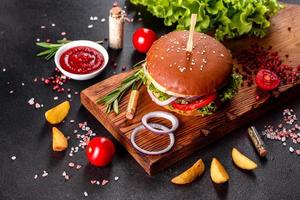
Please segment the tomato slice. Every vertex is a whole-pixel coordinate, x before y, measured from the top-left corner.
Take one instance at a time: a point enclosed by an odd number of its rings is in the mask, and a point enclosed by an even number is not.
[[[255,81],[258,87],[263,90],[269,91],[274,89],[278,87],[280,83],[280,80],[277,75],[273,72],[269,70],[265,69],[260,69],[256,75],[255,80]]]
[[[200,108],[208,105],[216,99],[217,95],[218,94],[214,93],[210,95],[208,95],[198,100],[192,102],[188,104],[180,104],[176,102],[175,101],[170,104],[176,109],[184,111],[188,111],[198,109]]]

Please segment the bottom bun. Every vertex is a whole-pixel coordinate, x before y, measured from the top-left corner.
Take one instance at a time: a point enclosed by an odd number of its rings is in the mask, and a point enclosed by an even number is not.
[[[194,110],[188,111],[184,111],[176,109],[171,106],[168,105],[163,107],[173,112],[175,112],[181,115],[188,116],[202,116],[202,113],[196,109]]]

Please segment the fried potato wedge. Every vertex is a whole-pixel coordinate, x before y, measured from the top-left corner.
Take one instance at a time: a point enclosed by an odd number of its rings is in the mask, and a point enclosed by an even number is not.
[[[55,127],[53,127],[52,132],[52,136],[53,140],[52,141],[52,147],[53,151],[65,151],[63,150],[67,149],[68,145],[68,141],[67,139],[61,131]]]
[[[70,105],[69,101],[66,101],[52,108],[45,113],[45,117],[48,122],[52,124],[57,124],[63,121],[68,114],[70,109]]]
[[[256,168],[257,168],[257,164],[253,161],[247,157],[235,148],[233,148],[232,151],[232,159],[236,166],[242,169],[248,170],[252,170]]]
[[[185,171],[179,175],[175,177],[170,181],[175,184],[181,184],[179,185],[191,183],[193,181],[198,177],[202,175],[205,169],[205,166],[202,160],[203,159],[199,159],[195,164]]]
[[[227,182],[229,180],[229,176],[227,172],[221,163],[215,158],[213,158],[211,164],[210,171],[210,175],[213,182],[218,184]]]

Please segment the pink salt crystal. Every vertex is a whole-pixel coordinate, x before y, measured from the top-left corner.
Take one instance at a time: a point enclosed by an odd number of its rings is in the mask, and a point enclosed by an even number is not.
[[[78,164],[76,167],[76,169],[80,169],[82,166]]]
[[[296,152],[297,155],[300,155],[300,149],[297,149]]]
[[[71,162],[67,165],[72,168],[76,165],[72,162]]]
[[[104,179],[104,181],[103,179],[101,185],[103,186],[107,184],[109,181]]]

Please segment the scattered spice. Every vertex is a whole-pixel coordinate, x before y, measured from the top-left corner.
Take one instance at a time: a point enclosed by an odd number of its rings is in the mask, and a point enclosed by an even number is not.
[[[14,156],[11,156],[11,160],[14,160],[12,161],[16,160],[16,156],[12,155]]]
[[[277,74],[280,78],[283,84],[293,84],[300,79],[300,66],[294,67],[282,63],[277,51],[272,51],[272,45],[267,49],[257,44],[253,44],[250,48],[240,51],[236,57],[239,64],[243,66],[243,70],[242,74],[245,80],[250,87],[253,83],[253,76],[261,69],[267,69]]]
[[[297,122],[297,117],[293,109],[284,109],[283,112],[283,118],[281,123],[276,126],[275,127],[270,125],[266,126],[264,132],[263,130],[263,135],[268,139],[282,142],[282,146],[287,146],[288,143],[292,143],[296,145],[300,145],[300,126]],[[288,147],[289,152],[294,153],[299,156],[300,148],[299,146],[295,151],[295,147],[291,146]]]

